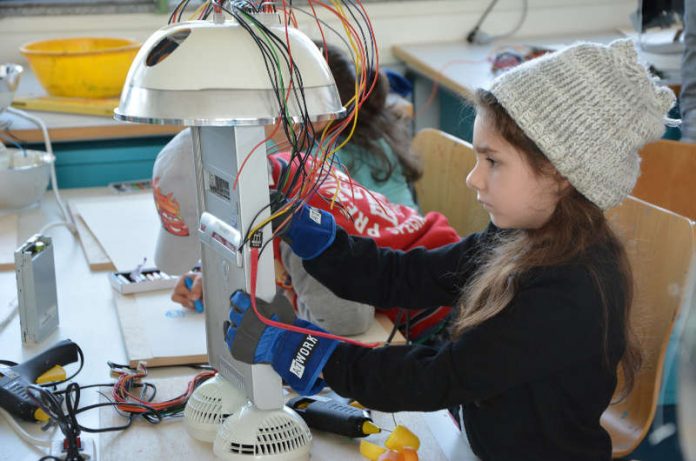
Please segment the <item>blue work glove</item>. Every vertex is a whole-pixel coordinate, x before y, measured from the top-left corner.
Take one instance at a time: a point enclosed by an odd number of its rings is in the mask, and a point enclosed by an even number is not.
[[[334,217],[328,212],[302,203],[301,209],[295,212],[291,220],[283,230],[281,234],[281,238],[288,243],[295,254],[303,259],[311,259],[315,258],[325,251],[334,241],[336,232],[336,225]],[[278,218],[278,221],[284,221],[288,214]],[[292,213],[292,209],[287,213]]]
[[[304,334],[267,326],[259,320],[251,307],[251,299],[247,293],[237,290],[231,297],[229,320],[226,331],[226,342],[234,358],[247,363],[269,363],[285,382],[301,395],[314,395],[326,385],[319,376],[324,366],[337,346],[339,341],[308,334]],[[325,331],[312,323],[296,318],[291,307],[281,308],[279,312],[274,312],[269,304],[257,298],[257,309],[265,316],[274,320],[315,331]]]

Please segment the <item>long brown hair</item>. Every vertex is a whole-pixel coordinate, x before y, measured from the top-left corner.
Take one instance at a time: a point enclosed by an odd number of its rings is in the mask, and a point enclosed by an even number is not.
[[[591,202],[571,186],[561,191],[558,203],[548,222],[538,229],[520,229],[502,233],[494,238],[484,255],[481,266],[463,290],[459,303],[460,311],[452,326],[452,332],[456,336],[498,314],[510,303],[516,293],[520,276],[533,268],[555,266],[574,261],[581,261],[593,278],[602,299],[605,364],[609,366],[608,344],[609,314],[608,287],[603,284],[598,261],[585,257],[589,248],[598,244],[607,249],[606,258],[611,258],[617,266],[623,295],[622,311],[625,348],[621,363],[621,369],[624,379],[623,396],[631,389],[641,361],[641,354],[630,324],[630,312],[633,294],[632,274],[628,258],[622,243],[611,229],[601,209]],[[484,116],[504,139],[521,152],[536,175],[559,175],[538,146],[523,132],[489,91],[479,90],[476,96],[479,116]]]
[[[355,131],[351,139],[351,143],[361,146],[373,156],[375,161],[367,162],[371,169],[371,174],[375,181],[383,182],[389,179],[394,171],[394,166],[380,145],[379,140],[384,139],[392,149],[396,156],[407,181],[412,182],[418,179],[422,174],[422,167],[417,157],[410,151],[409,138],[406,125],[399,117],[387,104],[387,98],[389,91],[389,81],[383,73],[379,71],[377,83],[369,96],[361,106]],[[316,41],[315,43],[327,58],[327,62],[335,80],[341,100],[344,105],[355,95],[356,78],[355,73],[355,65],[343,51],[335,46]],[[367,81],[372,83],[375,73],[369,75]]]

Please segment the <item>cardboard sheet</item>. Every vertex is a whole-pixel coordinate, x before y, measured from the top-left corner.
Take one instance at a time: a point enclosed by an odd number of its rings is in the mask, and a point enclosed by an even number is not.
[[[139,361],[146,361],[149,367],[196,363],[204,363],[208,361],[207,355],[204,314],[184,308],[170,299],[171,289],[161,291],[147,292],[129,295],[115,295],[116,307],[129,364],[135,367]]]
[[[165,366],[208,362],[207,353],[204,314],[183,307],[170,299],[171,290],[146,292],[129,295],[114,295],[118,317],[130,366],[136,366],[139,361],[147,361],[149,367]],[[390,334],[393,324],[385,315],[378,314],[367,332],[352,338],[365,343],[384,342]],[[393,340],[394,344],[405,344],[405,339],[398,331]]]
[[[94,235],[87,226],[82,218],[74,209],[74,207],[69,205],[68,208],[74,220],[84,254],[91,271],[105,271],[103,270],[115,271],[115,268],[109,257]]]
[[[145,267],[154,267],[154,252],[160,223],[151,193],[144,192],[110,197],[105,197],[71,200],[71,206],[76,214],[80,216],[87,227],[108,257],[117,271],[124,272],[133,270],[146,259]]]
[[[9,214],[7,215],[0,216],[0,271],[5,271],[14,270],[14,252],[17,248],[18,244],[17,240],[18,236],[17,226],[18,226],[17,214]]]

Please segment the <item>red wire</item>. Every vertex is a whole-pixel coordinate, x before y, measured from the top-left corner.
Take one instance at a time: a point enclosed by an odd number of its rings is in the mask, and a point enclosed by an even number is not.
[[[132,381],[138,380],[147,376],[147,370],[134,373],[124,373],[120,375],[113,388],[112,395],[119,409],[133,413],[145,413],[151,411],[165,411],[174,406],[184,404],[199,384],[215,375],[215,371],[205,371],[198,374],[190,381],[189,381],[185,392],[169,400],[161,402],[152,402],[141,399],[128,391],[128,384]],[[130,404],[134,402],[142,406],[136,406]]]
[[[333,146],[342,132],[353,120],[357,112],[362,106],[376,86],[379,76],[378,51],[375,47],[375,69],[374,76],[367,89],[367,52],[357,31],[344,15],[323,2],[319,1],[317,3],[331,12],[340,19],[350,34],[354,37],[358,48],[358,54],[356,58],[360,67],[360,75],[356,77],[358,81],[358,97],[349,115],[327,131],[323,131],[320,140],[321,146],[327,138],[329,147]],[[258,248],[250,248],[250,291],[251,303],[255,313],[262,322],[269,326],[299,333],[328,338],[363,347],[372,348],[377,347],[381,343],[363,343],[359,341],[325,332],[316,331],[287,324],[269,319],[259,312],[256,303],[256,288],[259,252]],[[290,44],[288,28],[289,23],[296,25],[296,19],[292,13],[287,7],[286,0],[282,0],[283,11],[285,18],[285,35],[290,65],[290,72],[286,100],[286,104],[289,99],[291,89],[294,84],[293,73],[294,65]],[[300,187],[298,198],[302,199],[311,193],[311,189],[305,192],[305,185],[317,182],[324,162],[312,162],[312,167],[308,174],[309,178]],[[273,136],[281,125],[277,124],[272,133],[264,140],[255,146],[245,158],[237,173],[233,187],[236,188],[239,177],[247,161],[255,150]],[[312,0],[308,0],[317,21],[324,45],[326,41],[323,30],[320,26]],[[374,37],[374,31],[362,3],[358,0],[358,4],[367,18],[367,23],[371,36]]]
[[[308,3],[312,11],[312,13],[316,21],[317,27],[320,33],[323,46],[324,56],[326,61],[328,62],[328,53],[326,39],[323,28],[319,19],[317,15],[314,7],[311,0]]]
[[[280,127],[280,123],[277,123],[271,133],[264,139],[254,146],[250,152],[246,155],[235,176],[235,180],[233,184],[233,190],[236,190],[239,178],[241,174],[244,167],[251,156],[261,145],[265,143],[269,140],[273,138],[273,137]]]
[[[251,304],[254,311],[259,320],[268,326],[282,329],[298,333],[311,335],[340,341],[361,347],[372,348],[380,346],[380,343],[365,343],[341,336],[325,332],[312,330],[272,320],[266,317],[258,311],[256,303],[256,285],[258,266],[259,252],[258,248],[250,248],[250,292]]]

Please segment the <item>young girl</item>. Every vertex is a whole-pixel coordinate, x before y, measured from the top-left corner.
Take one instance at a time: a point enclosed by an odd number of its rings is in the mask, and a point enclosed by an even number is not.
[[[389,83],[385,74],[378,72],[375,86],[360,108],[354,130],[349,126],[339,137],[336,145],[340,147],[348,134],[353,133],[348,142],[333,154],[336,163],[346,170],[353,180],[370,190],[384,194],[391,202],[417,209],[410,185],[423,174],[419,159],[410,150],[410,140],[405,123],[388,103]],[[356,65],[341,48],[315,40],[315,43],[325,58],[334,78],[342,104],[348,109],[353,105],[356,89]],[[279,130],[273,140],[276,152],[289,149],[289,143],[283,132]],[[325,126],[322,122],[314,124],[314,130],[318,132]],[[366,80],[371,85],[375,75],[371,73]]]
[[[422,175],[422,169],[419,161],[410,150],[410,140],[404,123],[387,103],[389,85],[387,77],[380,71],[377,83],[369,96],[360,108],[356,127],[348,144],[336,152],[335,156],[348,171],[352,179],[368,189],[384,194],[391,202],[416,208],[410,185]],[[315,42],[325,56],[335,81],[342,102],[345,106],[355,95],[356,78],[355,73],[355,63],[338,47]],[[372,75],[366,80],[372,83]]]
[[[294,250],[305,259],[304,268],[338,295],[378,306],[421,307],[452,304],[460,308],[452,326],[452,340],[440,347],[402,346],[371,349],[268,326],[256,348],[255,362],[270,362],[278,373],[299,392],[316,392],[324,382],[339,394],[359,400],[364,406],[385,411],[431,411],[460,405],[470,446],[481,460],[611,460],[611,440],[599,422],[615,391],[620,364],[628,392],[641,358],[628,322],[632,298],[631,274],[624,248],[608,225],[602,211],[619,204],[633,188],[639,172],[638,148],[663,133],[665,116],[675,99],[670,90],[657,86],[638,62],[633,44],[626,39],[607,46],[584,42],[534,60],[498,76],[488,91],[479,91],[474,133],[477,163],[466,179],[493,222],[485,231],[439,249],[402,252],[377,247],[371,240],[348,236],[325,215],[317,220],[316,211],[301,207],[286,230]],[[232,355],[236,348],[238,321],[229,330]],[[247,294],[235,294],[236,305],[243,310],[249,305]],[[294,324],[318,331],[313,325],[297,320]]]

